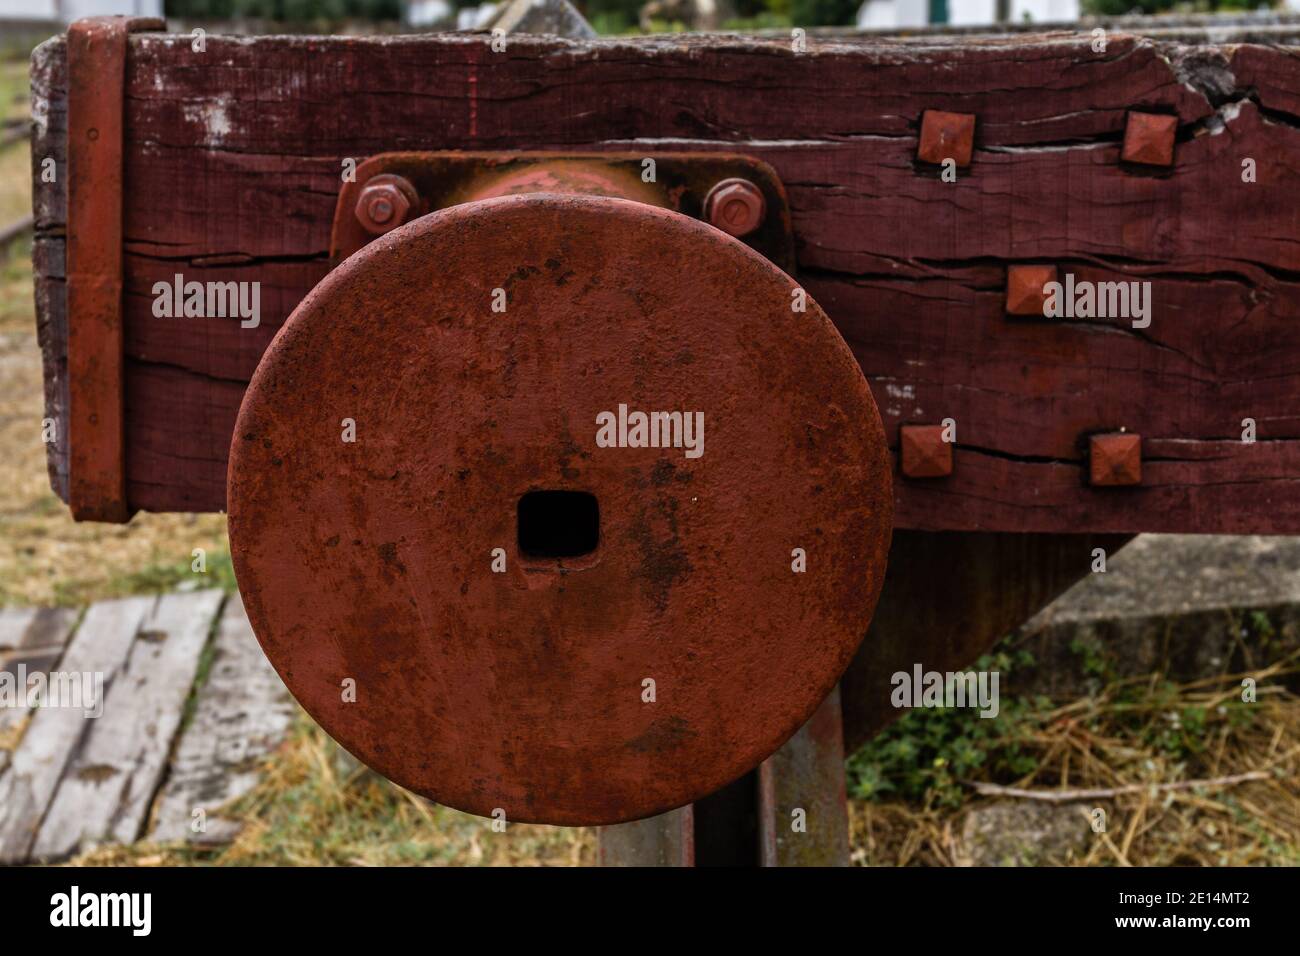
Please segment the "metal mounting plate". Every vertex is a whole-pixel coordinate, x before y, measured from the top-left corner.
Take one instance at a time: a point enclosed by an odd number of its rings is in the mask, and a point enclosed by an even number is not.
[[[354,182],[345,182],[339,195],[331,233],[331,261],[336,265],[376,238],[359,224],[354,211],[362,189],[376,175],[399,175],[414,185],[420,202],[406,217],[407,222],[426,214],[494,194],[494,183],[516,193],[545,191],[545,179],[528,179],[529,168],[570,164],[584,176],[601,169],[611,178],[622,180],[626,196],[702,220],[705,198],[713,185],[730,178],[748,179],[763,192],[767,212],[761,226],[741,240],[790,275],[794,274],[795,262],[790,213],[786,193],[775,171],[765,162],[740,154],[669,152],[647,156],[643,153],[593,153],[550,151],[546,152],[397,152],[375,155],[358,165]],[[646,182],[647,160],[653,160],[654,181]],[[574,191],[574,178],[565,178],[565,192]],[[591,192],[598,195],[605,182],[593,182]]]

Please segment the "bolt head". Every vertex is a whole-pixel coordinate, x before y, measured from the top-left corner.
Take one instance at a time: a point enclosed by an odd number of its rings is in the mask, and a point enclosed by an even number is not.
[[[761,190],[750,181],[738,178],[724,180],[715,185],[706,196],[704,210],[707,221],[716,228],[738,238],[750,234],[762,224],[765,214],[765,200]]]
[[[370,182],[362,189],[356,208],[356,216],[362,227],[372,234],[380,235],[401,225],[411,207],[411,202],[402,188],[393,181]]]
[[[951,158],[959,168],[967,167],[971,162],[976,119],[974,114],[926,110],[922,114],[920,135],[916,157],[920,162],[938,165]]]
[[[901,470],[904,475],[911,478],[928,478],[949,476],[953,469],[952,443],[943,440],[944,425],[917,425],[900,427]]]
[[[1090,483],[1095,486],[1133,486],[1141,483],[1141,439],[1139,435],[1126,433],[1111,433],[1090,436],[1089,469]]]
[[[1043,316],[1047,294],[1043,291],[1046,284],[1057,281],[1057,268],[1052,265],[1010,265],[1007,270],[1006,313],[1017,316]]]
[[[1173,165],[1175,136],[1178,122],[1177,116],[1137,112],[1128,112],[1124,139],[1121,155],[1123,161],[1137,164],[1168,167]]]

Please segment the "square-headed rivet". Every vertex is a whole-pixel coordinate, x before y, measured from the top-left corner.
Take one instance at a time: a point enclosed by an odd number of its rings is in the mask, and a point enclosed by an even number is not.
[[[1091,484],[1095,486],[1130,486],[1141,484],[1141,439],[1138,434],[1120,433],[1090,435],[1089,467]]]
[[[913,478],[924,478],[943,477],[951,474],[953,469],[952,443],[943,440],[944,425],[914,425],[900,427],[901,471],[905,476]]]
[[[922,115],[920,136],[916,158],[921,162],[940,165],[947,159],[953,159],[957,167],[967,167],[971,163],[976,115],[932,110],[925,110]]]
[[[1178,122],[1177,116],[1130,111],[1127,115],[1127,121],[1121,155],[1121,159],[1126,162],[1154,166],[1172,166],[1174,158],[1174,145]]]
[[[1057,281],[1058,272],[1054,265],[1012,265],[1008,267],[1005,310],[1007,314],[1018,316],[1043,316],[1045,303],[1047,296],[1043,289],[1046,284]]]

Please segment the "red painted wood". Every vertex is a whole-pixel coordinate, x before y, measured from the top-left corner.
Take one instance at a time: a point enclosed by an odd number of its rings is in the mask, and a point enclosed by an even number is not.
[[[1300,163],[1300,62],[1284,50],[1253,46],[1181,47],[1114,35],[1101,55],[1083,38],[1018,37],[1013,40],[813,41],[808,54],[794,55],[786,42],[715,38],[580,42],[511,38],[506,54],[493,54],[480,36],[381,39],[275,38],[234,41],[211,37],[200,69],[185,37],[133,37],[128,74],[126,256],[128,494],[145,511],[223,508],[228,439],[243,388],[274,331],[323,273],[342,159],[398,149],[732,150],[762,158],[778,171],[791,200],[801,280],[840,328],[872,385],[892,445],[902,424],[957,420],[955,467],[951,478],[896,482],[898,526],[931,530],[1298,532],[1300,524],[1300,208],[1292,184]],[[1004,317],[1005,269],[1020,262],[1052,263],[1084,280],[1151,280],[1154,320],[1142,331],[1110,320],[1028,321]],[[154,319],[151,286],[179,270],[188,278],[262,281],[262,327],[243,331],[235,320]],[[60,198],[38,182],[38,287],[48,370],[47,405],[60,415]],[[973,163],[951,184],[914,163],[919,119],[926,108],[978,116]],[[1125,115],[1133,107],[1175,112],[1182,126],[1172,171],[1137,173],[1118,164]],[[1142,434],[1146,456],[1141,488],[1091,489],[1085,483],[1087,434],[1123,428]],[[61,144],[63,46],[55,41],[36,57],[35,84],[50,120],[37,139],[57,155]],[[1245,417],[1257,420],[1259,443],[1239,442]],[[1256,159],[1257,183],[1240,181],[1244,157]],[[57,445],[51,456],[56,489],[65,468]]]
[[[70,477],[68,499],[75,519],[120,522],[129,520],[124,459],[122,270],[123,98],[127,36],[131,21],[120,16],[82,19],[70,27],[67,39],[69,94],[68,204],[72,226],[67,242],[67,307],[78,320],[68,324],[66,348],[69,389],[67,428]]]

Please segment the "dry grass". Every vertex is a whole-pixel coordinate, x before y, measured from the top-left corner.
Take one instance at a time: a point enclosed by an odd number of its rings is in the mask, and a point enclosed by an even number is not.
[[[174,845],[138,844],[132,847],[107,847],[71,861],[83,865],[344,865],[367,866],[404,865],[489,865],[564,866],[592,864],[595,858],[594,830],[507,823],[504,832],[493,831],[492,821],[429,803],[357,764],[304,714],[291,740],[264,765],[264,774],[256,790],[229,807],[227,815],[245,822],[244,830],[234,844],[209,851]]]
[[[1013,785],[1037,791],[1117,788],[1142,784],[1140,791],[1086,802],[1107,811],[1106,832],[1093,834],[1086,853],[1068,862],[1074,865],[1184,866],[1300,865],[1300,699],[1284,686],[1300,672],[1295,656],[1257,673],[1201,681],[1175,688],[1160,687],[1155,675],[1141,688],[1128,681],[1114,684],[1097,696],[1054,708],[1039,717],[1037,730],[1017,740],[1034,748],[1037,767]],[[851,808],[856,863],[871,865],[957,865],[965,856],[961,835],[966,812],[987,800],[973,796],[957,808],[942,808],[925,803],[854,801]],[[1193,750],[1159,743],[1164,725],[1174,728],[1184,713],[1205,713],[1207,717]],[[1264,772],[1268,779],[1182,790],[1157,789],[1160,785],[1189,780],[1214,780],[1251,772]],[[1256,703],[1242,703],[1242,677],[1255,677],[1259,689]]]
[[[42,438],[43,400],[41,367],[32,314],[30,264],[26,247],[15,251],[15,260],[0,268],[0,451],[0,605],[62,604],[73,605],[139,590],[142,569],[189,565],[193,548],[205,548],[210,562],[228,551],[223,515],[137,515],[128,525],[77,524],[50,488]]]
[[[31,186],[30,182],[31,170],[30,149],[25,139],[0,147],[0,188],[0,227],[32,214],[30,196]]]
[[[30,191],[30,152],[23,140],[0,148],[0,227],[31,214]],[[20,123],[29,119],[28,94],[28,65],[26,60],[0,60],[0,138],[15,122]]]
[[[41,362],[36,337],[29,242],[20,241],[0,261],[0,605],[74,604],[146,589],[154,577],[148,570],[188,566],[193,548],[205,548],[212,563],[228,552],[223,515],[137,515],[128,526],[73,523],[66,507],[51,491],[45,464],[46,449],[42,439],[43,399]],[[0,149],[0,222],[31,210],[28,148],[21,142]]]

